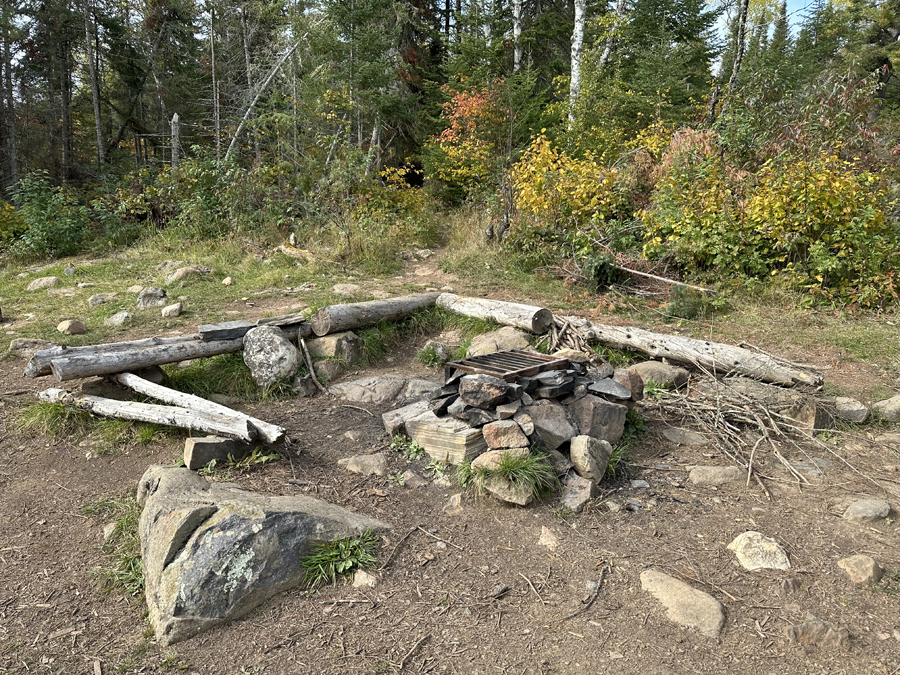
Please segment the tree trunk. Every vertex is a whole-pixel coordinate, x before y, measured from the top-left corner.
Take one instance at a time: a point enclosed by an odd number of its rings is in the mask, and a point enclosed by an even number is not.
[[[575,10],[574,25],[571,48],[571,69],[569,103],[569,125],[574,124],[576,103],[580,94],[581,82],[581,65],[585,22],[586,0],[574,0]]]
[[[553,321],[553,314],[547,309],[523,304],[479,298],[463,297],[449,293],[441,293],[437,300],[437,306],[470,317],[491,320],[502,325],[513,326],[537,334],[546,333]]]
[[[350,304],[328,306],[321,309],[310,319],[313,331],[318,337],[329,334],[376,324],[383,320],[393,321],[403,318],[418,310],[433,307],[440,293],[427,293],[418,295]]]
[[[640,352],[654,358],[664,358],[695,367],[702,367],[714,372],[743,375],[759,380],[787,386],[801,384],[817,386],[822,384],[824,378],[820,373],[787,365],[769,356],[735,346],[685,337],[659,334],[633,327],[622,327],[597,324],[578,317],[561,317],[561,321],[568,321],[586,341],[600,343],[614,348]]]
[[[171,166],[174,170],[178,167],[180,159],[180,125],[178,113],[174,113],[171,122]]]
[[[598,63],[599,70],[603,70],[607,65],[615,39],[615,36],[624,17],[626,4],[626,0],[617,0],[615,14],[615,18],[610,29],[610,34],[604,43],[604,48]]]
[[[52,403],[63,403],[102,416],[183,428],[247,442],[257,439],[257,429],[245,418],[238,418],[217,414],[206,414],[174,406],[165,406],[135,402],[126,402],[87,395],[76,396],[60,389],[51,388],[38,393],[40,400]]]
[[[522,29],[522,0],[512,0],[513,36],[513,72],[516,73],[520,70],[521,65],[522,53],[521,37]]]
[[[210,8],[210,32],[209,36],[211,61],[212,89],[213,114],[214,118],[215,141],[216,157],[218,162],[221,158],[221,120],[219,104],[219,97],[216,67],[215,40],[214,19],[215,15],[214,8]]]
[[[749,0],[742,0],[740,7],[737,41],[734,64],[728,87],[728,92],[729,99],[737,84],[745,48],[746,39],[745,34],[746,23],[749,5]]]
[[[62,181],[67,184],[72,176],[73,164],[73,129],[71,111],[71,75],[70,68],[71,56],[68,43],[64,41],[60,43],[60,52],[59,56],[60,70],[59,74],[60,80],[61,139],[62,155]]]
[[[85,40],[91,85],[97,146],[97,153],[98,167],[105,163],[105,152],[102,129],[101,116],[99,84],[97,70],[97,66],[95,62],[91,24],[92,9],[89,0],[86,0],[84,8]]]
[[[250,56],[249,35],[249,31],[246,18],[246,12],[242,11],[240,16],[242,32],[245,65],[247,88],[248,93],[252,91],[251,61]],[[252,134],[256,159],[257,164],[261,163],[261,154],[258,134],[255,132],[250,133]]]
[[[202,398],[181,392],[150,382],[131,373],[119,373],[111,379],[139,393],[147,395],[164,402],[208,416],[221,415],[238,419],[244,419],[258,431],[258,437],[270,444],[280,443],[285,437],[285,429],[271,424]]]

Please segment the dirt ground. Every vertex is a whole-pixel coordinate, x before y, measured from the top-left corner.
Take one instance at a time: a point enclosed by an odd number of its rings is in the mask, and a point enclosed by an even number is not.
[[[277,495],[308,494],[392,523],[380,559],[397,547],[372,590],[361,591],[344,582],[309,596],[298,590],[285,593],[240,620],[174,646],[175,656],[154,644],[143,603],[99,591],[92,572],[106,561],[101,551],[103,522],[80,514],[89,501],[132,491],[148,464],[174,462],[181,454],[182,440],[172,439],[95,458],[70,439],[24,436],[10,423],[46,382],[21,378],[24,359],[0,360],[0,594],[0,673],[269,673],[639,674],[702,673],[895,675],[900,672],[900,541],[896,521],[862,526],[841,519],[842,505],[862,496],[887,499],[900,508],[900,475],[884,467],[900,464],[896,451],[860,438],[847,440],[832,453],[814,449],[831,467],[801,490],[781,465],[766,465],[771,502],[756,485],[698,488],[688,483],[686,466],[731,464],[714,446],[687,448],[669,444],[659,433],[679,420],[659,420],[650,401],[642,406],[649,430],[634,452],[634,477],[647,481],[649,488],[633,488],[628,480],[604,486],[603,495],[579,516],[564,514],[551,503],[516,509],[464,494],[462,514],[446,515],[442,507],[458,488],[433,484],[415,489],[338,470],[337,459],[362,452],[386,451],[392,473],[410,468],[424,474],[425,461],[409,463],[389,447],[377,407],[368,412],[325,396],[243,407],[245,411],[285,427],[297,446],[278,462],[232,479],[244,488]],[[727,622],[718,640],[670,623],[662,606],[641,589],[639,574],[652,566],[713,595],[725,606]],[[752,529],[777,539],[788,551],[793,568],[785,572],[746,572],[725,547],[736,535]],[[852,638],[847,649],[791,645],[784,629],[812,616],[848,629]],[[876,557],[893,581],[874,588],[854,587],[836,561],[858,552]],[[372,373],[389,372],[439,378],[411,359],[417,345],[410,344]],[[564,618],[582,608],[588,582],[597,580],[608,565],[596,602],[575,617]],[[641,509],[612,511],[603,502],[636,499]],[[555,550],[537,543],[545,527],[559,539]],[[799,591],[781,595],[782,580],[799,579]],[[351,443],[343,434],[353,428],[364,432],[361,440]],[[499,599],[490,596],[501,583],[511,589]]]

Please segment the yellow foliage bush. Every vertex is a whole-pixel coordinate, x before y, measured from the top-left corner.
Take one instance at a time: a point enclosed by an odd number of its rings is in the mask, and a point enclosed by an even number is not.
[[[24,232],[27,228],[27,224],[24,219],[11,204],[0,199],[0,243],[8,242],[14,239]]]

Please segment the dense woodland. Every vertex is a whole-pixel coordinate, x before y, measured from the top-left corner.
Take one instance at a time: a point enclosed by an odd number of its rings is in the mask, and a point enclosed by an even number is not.
[[[602,283],[616,254],[663,262],[669,272],[718,279],[777,279],[802,290],[814,302],[878,308],[898,303],[895,260],[900,252],[896,178],[900,139],[900,83],[894,71],[900,36],[900,0],[817,1],[790,15],[785,4],[764,0],[709,5],[703,0],[330,0],[230,0],[215,3],[178,0],[3,0],[0,28],[0,245],[6,263],[121,247],[166,228],[195,238],[240,234],[279,241],[294,232],[304,245],[329,247],[328,259],[383,270],[403,247],[440,242],[448,211],[463,208],[491,214],[488,233],[520,265],[530,268],[566,260],[590,280]]]

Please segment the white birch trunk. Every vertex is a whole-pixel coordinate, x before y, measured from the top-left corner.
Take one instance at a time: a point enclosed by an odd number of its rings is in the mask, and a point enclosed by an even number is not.
[[[93,32],[91,28],[91,4],[86,0],[84,8],[85,40],[91,85],[96,135],[98,165],[105,163],[105,151],[102,131],[99,86],[98,77],[93,46]]]
[[[570,126],[574,123],[576,102],[580,94],[581,84],[581,67],[585,22],[586,0],[574,0],[575,10],[574,25],[571,48],[571,69],[569,103],[569,120]]]
[[[514,48],[513,59],[513,72],[516,73],[520,70],[521,65],[522,53],[521,37],[522,29],[522,0],[512,0],[513,36],[513,44]]]

